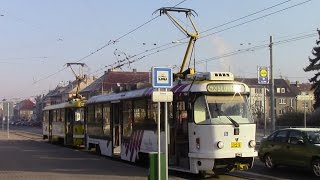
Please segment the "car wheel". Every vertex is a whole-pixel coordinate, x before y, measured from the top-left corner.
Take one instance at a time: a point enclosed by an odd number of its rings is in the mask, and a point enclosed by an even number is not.
[[[276,167],[276,165],[275,165],[273,160],[270,154],[266,154],[264,158],[265,165],[268,169],[272,169]]]
[[[315,176],[320,177],[320,160],[318,159],[316,159],[312,161],[312,171]]]

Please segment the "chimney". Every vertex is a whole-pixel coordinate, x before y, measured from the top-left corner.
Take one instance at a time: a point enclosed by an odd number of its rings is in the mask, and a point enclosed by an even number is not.
[[[300,85],[299,81],[296,81],[296,87],[299,87],[300,86],[299,83]]]

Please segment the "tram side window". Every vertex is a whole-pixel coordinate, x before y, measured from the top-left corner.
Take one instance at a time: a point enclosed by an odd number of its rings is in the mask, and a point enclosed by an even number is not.
[[[135,101],[134,102],[134,122],[136,123],[143,124],[146,118],[147,118],[146,113],[146,109],[147,105],[145,100],[137,100]]]
[[[110,105],[109,103],[107,104],[103,104],[103,113],[102,111],[103,117],[103,131],[104,135],[108,135],[109,136],[111,135],[110,126]]]
[[[44,111],[43,120],[43,122],[49,122],[49,111]]]
[[[157,123],[157,119],[158,113],[157,103],[153,102],[150,99],[148,102],[148,116],[147,121],[148,121],[147,123],[151,124],[155,124]]]
[[[57,110],[53,110],[52,113],[52,118],[53,116],[52,121],[55,122],[57,121]]]
[[[58,119],[62,122],[66,121],[65,120],[65,109],[61,109],[60,112],[60,119]]]
[[[177,110],[176,119],[178,119],[178,125],[177,123],[178,129],[180,129],[183,133],[187,133],[187,129],[188,121],[187,112],[186,108],[185,103],[184,101],[179,101],[181,102],[177,102]]]
[[[205,105],[204,98],[204,96],[202,96],[200,97],[195,101],[194,108],[194,115],[195,123],[198,124],[205,124],[207,119],[208,119],[207,115],[208,117],[207,109]]]
[[[83,122],[84,120],[84,108],[77,108],[75,111],[75,121],[78,121]]]
[[[90,123],[94,122],[94,105],[89,105],[88,108],[87,118],[87,122]]]
[[[102,117],[103,119],[102,114],[102,108],[101,104],[97,104],[96,106],[95,104],[95,122],[98,123],[102,123]]]
[[[132,101],[124,101],[123,104],[123,112],[122,110],[123,118],[123,136],[126,137],[130,137],[132,132],[132,126],[133,122],[132,113]]]

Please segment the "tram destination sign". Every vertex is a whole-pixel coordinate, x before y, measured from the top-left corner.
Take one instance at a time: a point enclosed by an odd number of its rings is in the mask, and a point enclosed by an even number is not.
[[[227,92],[238,93],[245,92],[245,87],[243,85],[239,84],[208,84],[207,87],[207,91],[210,92]]]

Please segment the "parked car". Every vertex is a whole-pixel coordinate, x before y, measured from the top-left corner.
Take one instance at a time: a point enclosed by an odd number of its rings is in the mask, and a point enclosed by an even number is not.
[[[277,167],[278,165],[293,166],[298,167],[309,168],[315,176],[320,177],[320,128],[287,128],[276,131],[267,137],[265,137],[261,140],[259,149],[258,154],[260,160],[264,163],[267,168],[271,169]]]

